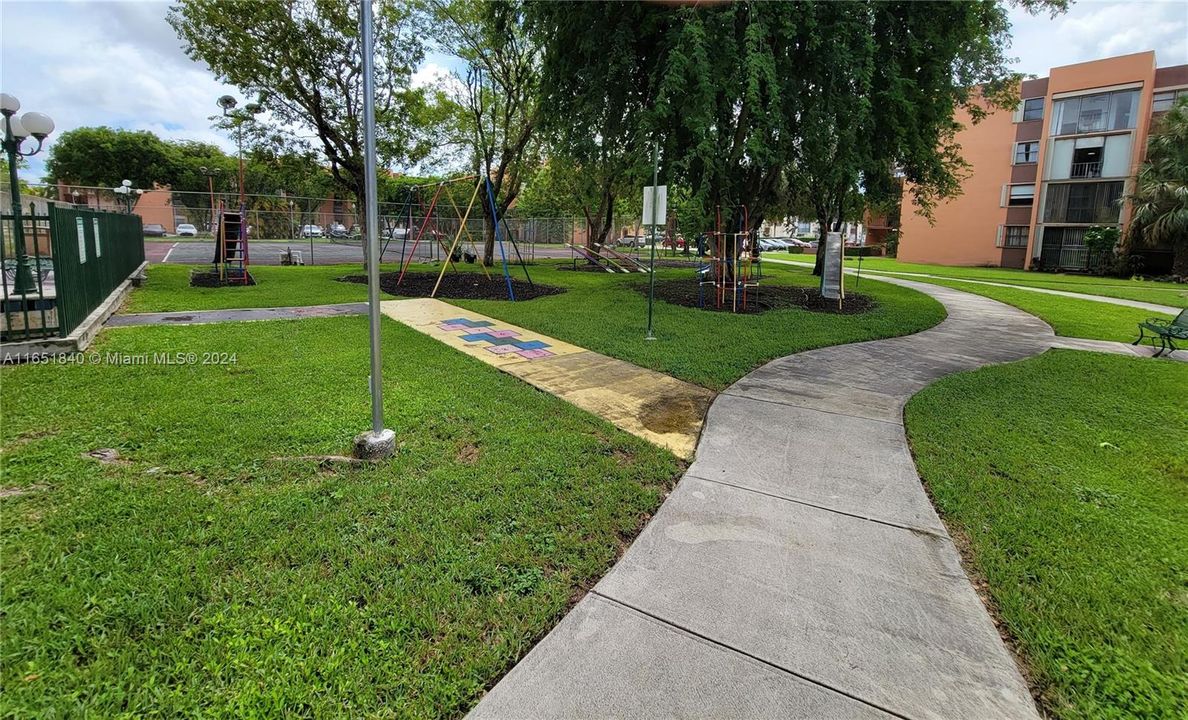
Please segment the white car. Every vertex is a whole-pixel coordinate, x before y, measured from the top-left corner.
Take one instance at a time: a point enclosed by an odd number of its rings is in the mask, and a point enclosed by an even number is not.
[[[303,225],[301,232],[303,237],[310,238],[318,238],[323,237],[323,229],[318,225],[312,224],[310,225]]]
[[[197,237],[198,233],[196,226],[192,224],[185,223],[177,225],[176,230],[177,237]]]
[[[760,238],[758,242],[761,251],[787,251],[790,246],[786,239],[782,238]]]

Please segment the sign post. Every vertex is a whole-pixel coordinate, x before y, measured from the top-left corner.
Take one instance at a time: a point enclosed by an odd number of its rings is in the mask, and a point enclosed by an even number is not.
[[[645,340],[655,340],[653,329],[653,312],[655,279],[656,229],[658,225],[666,224],[666,204],[667,186],[658,186],[658,141],[654,144],[653,163],[653,186],[644,188],[643,217],[650,220],[651,231],[648,240],[650,247],[648,310],[647,329]]]
[[[821,279],[820,290],[822,297],[829,299],[837,299],[840,307],[844,293],[842,285],[843,259],[844,247],[841,232],[827,232]]]

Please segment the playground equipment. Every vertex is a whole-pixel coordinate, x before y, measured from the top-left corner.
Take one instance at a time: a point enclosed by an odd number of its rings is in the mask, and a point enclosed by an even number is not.
[[[229,284],[247,285],[253,283],[248,270],[249,262],[248,242],[249,226],[242,221],[245,216],[243,204],[236,210],[229,212],[221,202],[214,215],[216,219],[214,271],[218,276],[220,285]]]
[[[728,233],[722,231],[721,208],[717,208],[715,232],[705,234],[710,241],[708,262],[697,267],[698,294],[698,307],[706,307],[707,291],[715,308],[737,312],[747,310],[749,296],[757,297],[762,268],[756,233],[748,229],[748,212],[746,206],[742,206],[740,231]]]

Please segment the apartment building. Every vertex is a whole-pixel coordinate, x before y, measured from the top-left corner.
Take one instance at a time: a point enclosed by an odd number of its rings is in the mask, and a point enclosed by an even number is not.
[[[904,195],[898,257],[904,261],[1025,268],[1041,263],[1044,268],[1085,269],[1088,259],[1083,237],[1088,228],[1104,225],[1125,227],[1131,211],[1124,199],[1143,156],[1151,126],[1181,96],[1188,95],[1188,65],[1158,68],[1152,51],[1053,68],[1047,77],[1022,82],[1020,106],[1013,111],[996,111],[975,126],[967,117],[958,118],[966,127],[956,136],[971,172],[963,183],[963,194],[936,207],[933,224],[917,213],[909,194]]]

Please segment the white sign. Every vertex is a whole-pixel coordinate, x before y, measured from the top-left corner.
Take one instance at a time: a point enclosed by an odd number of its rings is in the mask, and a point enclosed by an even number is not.
[[[102,255],[101,245],[99,223],[97,218],[92,218],[92,223],[95,247],[95,255],[97,259]]]
[[[825,299],[839,299],[843,296],[842,283],[842,261],[843,247],[842,236],[840,232],[828,232],[826,238],[825,253],[824,253],[820,292]]]
[[[76,217],[76,225],[79,260],[80,264],[85,263],[87,258],[86,249],[85,227],[83,217]]]
[[[651,186],[645,187],[643,191],[643,206],[642,223],[645,225],[666,225],[666,217],[667,185],[654,187]],[[656,215],[653,220],[652,207],[653,190],[655,190],[656,202],[657,204]]]

